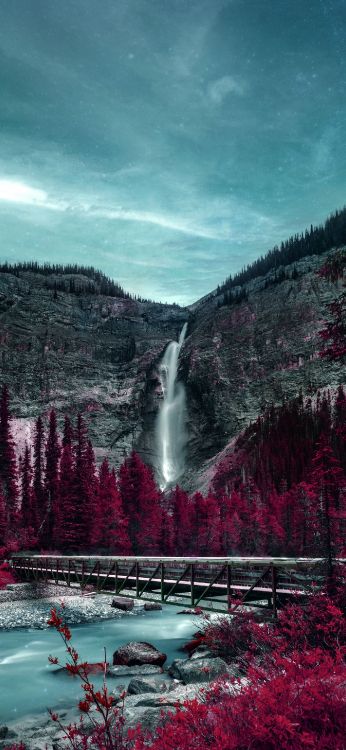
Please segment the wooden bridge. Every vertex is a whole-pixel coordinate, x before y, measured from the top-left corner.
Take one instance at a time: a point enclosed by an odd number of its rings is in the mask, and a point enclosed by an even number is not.
[[[147,557],[77,556],[24,555],[19,554],[12,557],[12,565],[19,578],[26,581],[42,581],[85,589],[88,585],[99,591],[126,595],[137,599],[159,600],[164,603],[203,608],[221,612],[231,611],[241,604],[248,604],[270,608],[275,616],[278,608],[294,596],[306,597],[314,586],[323,584],[326,576],[325,558],[280,558],[258,557],[199,558]]]

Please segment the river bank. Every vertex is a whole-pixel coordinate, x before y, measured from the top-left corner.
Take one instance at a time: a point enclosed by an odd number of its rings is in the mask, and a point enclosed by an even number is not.
[[[65,723],[77,718],[76,705],[81,696],[79,680],[48,664],[48,654],[53,653],[65,664],[64,648],[56,632],[46,625],[50,609],[60,603],[63,594],[66,618],[73,627],[73,643],[83,658],[90,663],[101,661],[105,646],[110,664],[115,650],[129,641],[148,641],[168,656],[164,667],[118,667],[109,670],[108,679],[109,688],[115,696],[138,677],[143,683],[137,684],[138,694],[128,694],[125,703],[126,724],[131,727],[139,723],[151,728],[159,721],[161,710],[168,711],[181,701],[199,694],[200,690],[214,675],[227,672],[226,666],[213,659],[214,668],[205,659],[191,660],[183,658],[182,647],[191,637],[198,626],[198,616],[180,615],[175,607],[164,606],[162,611],[144,611],[144,602],[136,603],[132,612],[122,612],[111,607],[111,596],[97,594],[94,598],[78,595],[73,591],[59,590],[54,586],[31,589],[20,584],[0,594],[0,622],[8,624],[2,630],[0,648],[0,690],[2,697],[0,709],[0,749],[13,741],[24,741],[30,750],[43,750],[47,741],[53,747],[59,736],[59,730],[50,720],[47,714],[48,707],[58,711]],[[101,681],[101,677],[96,676],[94,682]],[[184,663],[191,668],[184,671]]]

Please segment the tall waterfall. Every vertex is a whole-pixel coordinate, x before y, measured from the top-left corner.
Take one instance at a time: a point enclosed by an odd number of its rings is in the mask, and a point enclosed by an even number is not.
[[[184,448],[186,440],[185,427],[185,389],[183,384],[177,381],[179,354],[185,338],[187,327],[187,322],[183,327],[178,341],[173,341],[168,345],[161,362],[159,369],[163,395],[163,401],[159,412],[157,424],[157,435],[159,458],[159,466],[161,477],[161,484],[163,489],[168,485],[176,481],[183,471],[184,467]]]

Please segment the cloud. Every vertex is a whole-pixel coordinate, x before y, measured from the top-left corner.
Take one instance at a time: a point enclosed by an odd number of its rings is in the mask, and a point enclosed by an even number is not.
[[[24,204],[32,207],[64,212],[82,217],[102,218],[111,221],[119,221],[149,224],[162,228],[204,239],[225,239],[224,232],[197,225],[179,216],[167,215],[163,213],[140,210],[127,209],[122,207],[116,209],[109,206],[99,206],[91,204],[81,197],[68,201],[62,199],[50,198],[46,191],[32,187],[24,182],[17,180],[0,179],[0,201]]]
[[[65,210],[68,205],[66,202],[56,202],[50,200],[46,191],[31,186],[21,181],[17,180],[0,179],[0,201],[11,203],[23,204],[23,205],[41,208],[46,208],[52,210]]]
[[[209,84],[208,89],[208,93],[210,98],[214,103],[218,105],[222,104],[223,100],[230,94],[235,94],[241,96],[245,93],[245,89],[244,85],[238,80],[231,76],[224,76]]]

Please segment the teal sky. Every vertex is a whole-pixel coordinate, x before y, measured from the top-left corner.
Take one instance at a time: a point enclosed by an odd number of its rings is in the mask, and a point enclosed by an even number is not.
[[[1,259],[92,263],[120,282],[129,291],[159,300],[191,303],[286,236],[324,219],[329,212],[344,205],[346,164],[345,133],[346,109],[346,0],[0,0],[0,75],[1,109],[0,189]]]

